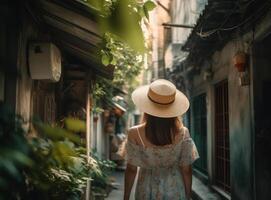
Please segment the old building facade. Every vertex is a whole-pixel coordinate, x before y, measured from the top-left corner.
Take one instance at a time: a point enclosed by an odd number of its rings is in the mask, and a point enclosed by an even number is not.
[[[46,1],[48,0],[34,1],[5,1],[1,3],[1,23],[0,42],[1,51],[0,87],[1,94],[0,100],[6,104],[12,109],[14,113],[19,114],[27,122],[25,128],[29,133],[33,131],[31,123],[33,119],[38,118],[46,123],[52,124],[61,123],[61,120],[66,117],[73,117],[81,119],[85,121],[87,125],[86,134],[82,134],[82,139],[87,140],[87,147],[90,152],[91,146],[91,137],[94,131],[103,134],[99,123],[96,127],[96,121],[94,121],[91,113],[93,86],[97,76],[112,79],[114,67],[110,66],[106,68],[101,63],[98,54],[98,44],[102,38],[98,30],[98,25],[88,7],[88,5],[78,1]],[[41,54],[43,50],[43,44],[50,44],[55,46],[59,50],[60,56],[56,58],[61,60],[61,76],[58,81],[42,80],[38,80],[33,77],[30,72],[30,66],[33,61],[30,57],[30,46],[36,44],[40,44],[38,50]],[[45,69],[40,68],[41,75]],[[105,145],[101,148],[106,148]]]
[[[268,54],[268,46],[270,46],[270,13],[270,1],[260,1],[256,2],[246,1],[221,1],[209,0],[201,13],[188,38],[184,38],[182,47],[174,50],[173,62],[172,67],[167,74],[167,78],[172,80],[180,90],[184,91],[189,97],[191,104],[190,109],[184,118],[185,123],[190,129],[191,134],[199,150],[200,158],[193,166],[194,176],[194,195],[200,199],[234,199],[238,200],[253,199],[266,199],[270,198],[271,167],[268,156],[271,152],[270,145],[270,118],[268,102],[270,98],[270,83],[271,79],[270,60]],[[190,14],[183,5],[173,7],[172,13],[180,8],[184,13]],[[192,25],[180,20],[177,25]],[[184,59],[178,59],[178,56],[184,56]],[[181,32],[188,32],[183,30],[177,30]]]

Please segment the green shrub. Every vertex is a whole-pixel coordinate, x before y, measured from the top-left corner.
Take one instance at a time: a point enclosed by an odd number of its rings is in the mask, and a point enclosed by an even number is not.
[[[28,199],[50,200],[55,199],[59,200],[64,199],[76,200],[81,198],[87,183],[87,179],[92,179],[94,190],[101,190],[106,187],[108,175],[114,164],[110,161],[99,160],[96,156],[87,158],[85,149],[80,142],[80,137],[70,130],[77,130],[83,126],[83,121],[69,119],[69,130],[44,124],[40,122],[33,123],[38,130],[39,136],[31,139],[26,139],[23,127],[22,119],[18,116],[12,115],[6,108],[0,105],[0,169],[0,199]]]

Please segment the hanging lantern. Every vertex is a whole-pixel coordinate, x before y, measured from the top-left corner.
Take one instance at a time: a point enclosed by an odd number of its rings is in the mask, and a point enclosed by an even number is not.
[[[244,72],[246,67],[247,61],[247,54],[243,52],[237,52],[234,57],[233,59],[233,63],[236,68],[238,71],[239,72]]]

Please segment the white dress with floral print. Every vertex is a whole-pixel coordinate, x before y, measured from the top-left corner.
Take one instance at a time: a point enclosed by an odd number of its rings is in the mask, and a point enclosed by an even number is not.
[[[185,200],[185,191],[182,177],[180,171],[180,166],[185,165],[189,165],[193,163],[199,156],[195,144],[190,136],[187,128],[184,127],[181,129],[183,137],[178,143],[161,147],[146,147],[140,146],[129,141],[127,141],[126,146],[126,158],[128,163],[132,165],[140,167],[136,188],[135,197],[136,200]]]

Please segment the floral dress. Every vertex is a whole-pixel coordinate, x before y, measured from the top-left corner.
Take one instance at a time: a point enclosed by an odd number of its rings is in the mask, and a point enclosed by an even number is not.
[[[132,165],[140,167],[136,188],[135,197],[136,200],[186,200],[183,180],[180,171],[180,166],[189,165],[193,163],[199,156],[195,144],[190,136],[187,128],[184,127],[181,129],[183,137],[175,144],[169,145],[162,147],[148,147],[140,146],[131,142],[132,141],[127,141],[126,148],[126,154],[127,162]]]

